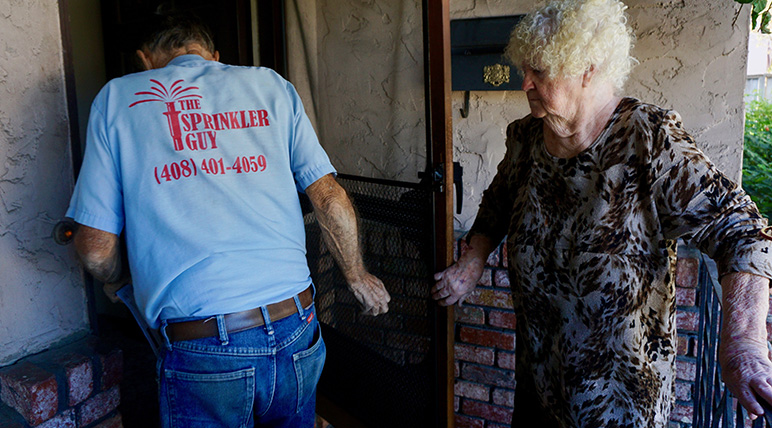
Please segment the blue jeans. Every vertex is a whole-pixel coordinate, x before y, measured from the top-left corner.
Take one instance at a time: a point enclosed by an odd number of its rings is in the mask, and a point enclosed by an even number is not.
[[[160,410],[162,427],[208,427],[313,427],[315,418],[315,401],[316,387],[325,360],[326,350],[312,304],[309,308],[272,323],[263,310],[266,325],[235,333],[229,334],[220,328],[220,337],[214,337],[169,343],[167,338],[167,351],[159,360],[158,366]],[[218,325],[223,326],[222,318],[218,317]]]

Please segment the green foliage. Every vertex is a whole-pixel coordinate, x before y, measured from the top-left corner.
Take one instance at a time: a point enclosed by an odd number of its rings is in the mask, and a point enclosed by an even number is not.
[[[772,11],[770,11],[770,4],[772,0],[735,0],[735,2],[742,4],[752,4],[751,19],[751,29],[766,34],[772,33],[772,29],[770,29],[770,24],[772,21]]]
[[[746,107],[746,118],[744,142],[743,187],[757,205],[759,209],[765,217],[772,218],[772,102],[764,99],[753,101]]]

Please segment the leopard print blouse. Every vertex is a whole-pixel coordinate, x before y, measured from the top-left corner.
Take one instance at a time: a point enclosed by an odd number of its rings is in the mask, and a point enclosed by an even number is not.
[[[676,239],[682,238],[715,259],[721,273],[748,272],[772,278],[771,244],[758,238],[765,221],[744,191],[715,168],[683,129],[679,114],[625,97],[596,141],[579,155],[566,159],[553,157],[544,149],[542,121],[529,116],[510,124],[507,130],[507,153],[483,199],[471,233],[483,234],[498,243],[506,233],[510,280],[517,319],[518,343],[516,373],[518,384],[526,376],[542,406],[562,427],[666,427],[673,397],[676,336],[675,313],[675,285]],[[516,427],[519,413],[531,410],[516,407],[512,424]]]

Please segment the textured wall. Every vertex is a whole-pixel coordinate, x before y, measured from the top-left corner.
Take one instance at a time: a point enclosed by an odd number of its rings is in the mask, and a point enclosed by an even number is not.
[[[72,187],[67,118],[62,65],[61,41],[57,3],[46,0],[28,1],[0,0],[0,158],[4,160],[0,165],[0,367],[25,355],[39,351],[57,341],[87,328],[84,290],[81,276],[69,248],[57,246],[50,237],[52,227],[64,214]]]
[[[496,171],[496,167],[503,157],[506,127],[511,122],[530,113],[525,93],[521,91],[474,91],[470,92],[469,117],[461,118],[460,110],[463,106],[463,92],[453,91],[452,98],[454,160],[460,162],[464,169],[463,204],[462,214],[455,214],[454,229],[459,230],[468,230],[472,226],[483,192],[491,182]],[[495,0],[450,0],[450,19],[460,19],[523,14],[544,4],[544,1],[535,2],[526,0],[499,1]]]
[[[733,22],[739,6],[733,2],[707,2],[700,0],[627,0],[630,21],[638,39],[632,54],[641,62],[634,70],[627,84],[626,94],[664,107],[676,109],[682,116],[686,128],[695,136],[699,145],[716,164],[735,180],[739,179],[742,159],[743,97],[746,59],[748,7],[741,11],[734,26]],[[454,149],[456,158],[464,167],[464,211],[454,219],[456,230],[468,230],[472,225],[482,192],[492,179],[497,163],[504,157],[504,135],[506,124],[529,113],[524,94],[520,91],[503,93],[479,91],[471,93],[470,118],[461,118],[458,112],[463,102],[462,92],[453,92]],[[492,0],[451,0],[451,19],[517,14],[524,13],[545,3],[520,0],[508,2]]]
[[[687,0],[673,1],[647,0],[630,2],[629,13],[632,25],[638,38],[634,53],[641,63],[635,68],[628,84],[629,94],[649,102],[677,110],[682,116],[685,126],[697,140],[698,144],[715,163],[733,179],[739,180],[742,162],[742,149],[744,118],[743,97],[749,32],[748,27],[750,8],[746,6],[736,15],[740,6],[734,2],[707,2],[700,0]]]
[[[309,93],[315,96],[314,102],[305,97],[306,109],[315,115],[317,132],[334,165],[343,173],[417,182],[417,171],[425,169],[426,138],[423,81],[422,17],[419,0],[319,0],[315,1],[292,0],[287,10],[291,20],[299,19],[299,24],[290,23],[288,41],[290,48],[290,79],[299,86],[310,85]],[[296,3],[300,12],[295,12]]]

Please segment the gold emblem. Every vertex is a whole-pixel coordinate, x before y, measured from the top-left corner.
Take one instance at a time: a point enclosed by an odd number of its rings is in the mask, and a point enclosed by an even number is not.
[[[484,82],[492,85],[497,87],[504,83],[510,83],[510,67],[506,65],[498,64],[489,66],[485,66],[483,70],[484,74],[483,78]]]
[[[771,240],[772,240],[772,226],[768,226],[768,227],[763,228],[760,233],[761,236],[766,239]]]

